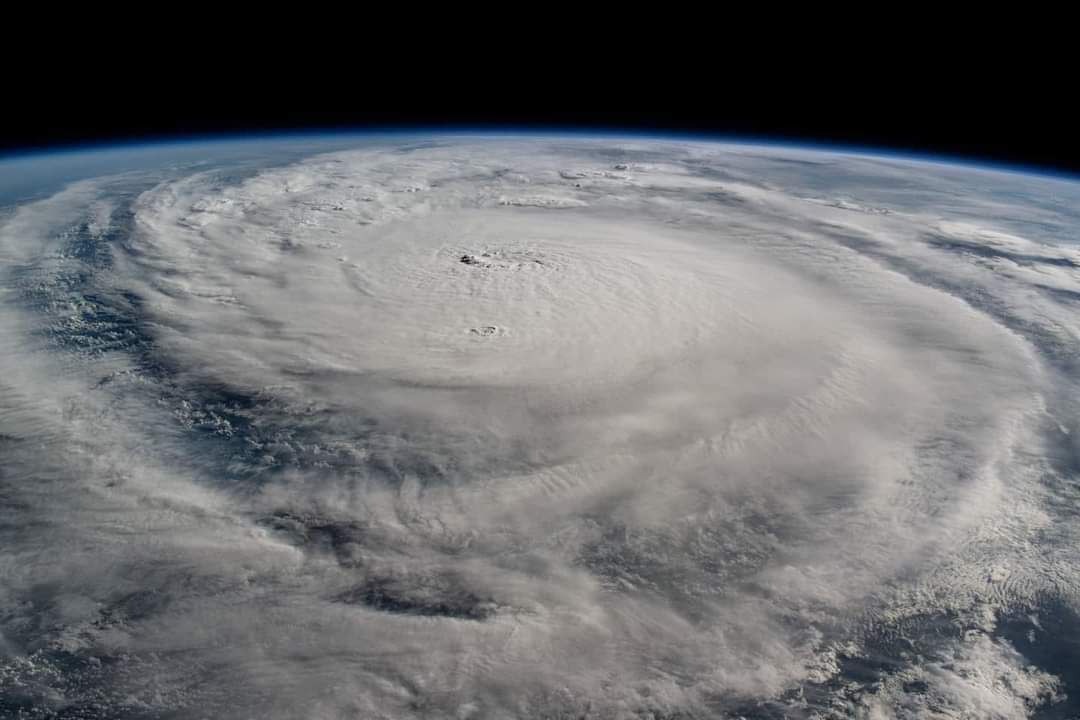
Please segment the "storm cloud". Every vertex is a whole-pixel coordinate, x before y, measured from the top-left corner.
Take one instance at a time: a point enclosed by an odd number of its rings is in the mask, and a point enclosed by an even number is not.
[[[416,144],[400,138],[278,163],[243,170],[210,164],[96,177],[9,210],[0,229],[0,712],[19,717],[1025,717],[1080,694],[1076,670],[1032,650],[1044,624],[1077,622],[1080,560],[1076,506],[1080,253],[1075,248],[1080,186],[1061,180],[902,160],[774,148],[636,140],[444,138]]]

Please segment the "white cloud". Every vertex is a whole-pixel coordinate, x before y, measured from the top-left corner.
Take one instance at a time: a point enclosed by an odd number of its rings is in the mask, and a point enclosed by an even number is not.
[[[0,437],[5,438],[3,570],[0,686],[55,704],[94,701],[121,712],[242,707],[263,717],[535,716],[587,707],[600,714],[713,710],[789,700],[800,685],[834,679],[838,648],[872,642],[894,624],[947,611],[982,634],[946,659],[913,660],[860,701],[867,716],[919,717],[931,696],[944,713],[1016,717],[1054,696],[1057,682],[991,636],[996,616],[1052,590],[1070,599],[1079,560],[1066,542],[1049,553],[1038,535],[1051,525],[1054,466],[1041,452],[1047,415],[1066,418],[1076,386],[1061,370],[1077,331],[1074,309],[1034,287],[1043,270],[1020,263],[1006,270],[927,240],[934,233],[989,242],[1019,258],[1072,256],[971,217],[994,196],[943,195],[942,207],[912,202],[910,186],[956,187],[944,169],[837,158],[807,166],[699,145],[627,147],[615,162],[601,143],[444,143],[404,152],[378,147],[327,155],[231,181],[213,171],[164,178],[128,205],[108,182],[83,185],[19,210],[0,230],[5,259]],[[103,266],[65,254],[72,226],[114,252]],[[1045,282],[1080,292],[1072,269],[1058,261]],[[60,344],[27,343],[41,329]]]

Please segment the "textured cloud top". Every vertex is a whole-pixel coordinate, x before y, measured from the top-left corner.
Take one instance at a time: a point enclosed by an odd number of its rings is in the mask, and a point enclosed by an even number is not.
[[[355,148],[276,159],[273,143],[257,163],[185,163],[89,178],[0,214],[0,715],[16,717],[487,718],[521,717],[1017,718],[1080,708],[1080,650],[1063,639],[1080,633],[1080,522],[1076,521],[1080,355],[1080,184],[976,169],[809,151],[653,141],[443,138],[358,143]]]

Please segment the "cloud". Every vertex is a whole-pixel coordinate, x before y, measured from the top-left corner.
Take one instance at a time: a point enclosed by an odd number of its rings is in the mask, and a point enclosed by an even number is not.
[[[752,714],[770,706],[808,712],[835,687],[869,718],[982,713],[1012,718],[1060,697],[1060,683],[994,635],[997,618],[1051,595],[1074,603],[1078,561],[1071,527],[1054,523],[1068,486],[1076,330],[1072,249],[1023,237],[1015,214],[1029,207],[1042,229],[1068,211],[1004,194],[1052,182],[875,159],[706,145],[500,140],[442,142],[410,148],[376,145],[234,175],[227,168],[98,179],[17,209],[0,229],[5,260],[0,433],[4,524],[0,688],[36,708],[104,707],[103,714],[198,716],[243,708],[262,717],[553,716],[562,712]],[[902,659],[853,691],[842,659],[871,653],[899,629],[946,616],[973,639]]]
[[[1033,710],[1047,703],[1061,700],[1057,679],[1025,663],[1023,657],[1006,642],[992,640],[984,634],[977,634],[942,650],[941,656],[921,667],[909,669],[892,677],[875,692],[861,699],[854,714],[858,717],[873,718],[955,718],[980,717],[998,720],[1029,717]]]

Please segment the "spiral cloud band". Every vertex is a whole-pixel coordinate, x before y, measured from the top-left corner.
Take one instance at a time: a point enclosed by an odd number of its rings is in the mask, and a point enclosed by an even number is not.
[[[1080,183],[983,169],[822,151],[636,139],[446,137],[372,140],[291,155],[246,163],[180,162],[89,177],[7,208],[0,221],[0,715],[13,717],[260,718],[716,717],[1011,718],[1066,711],[1080,700],[1080,650],[1054,642],[1080,631],[1080,538],[1077,427],[1080,371]]]

